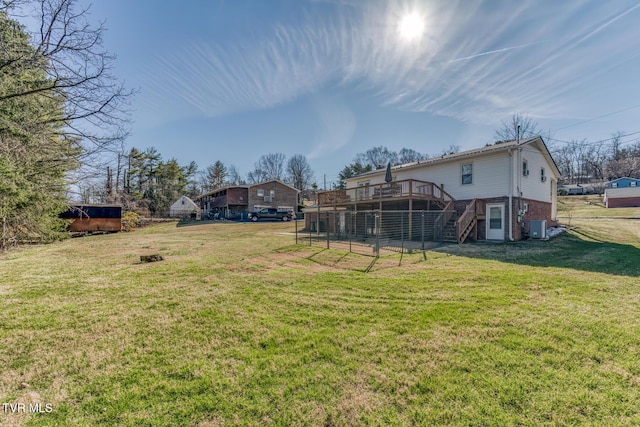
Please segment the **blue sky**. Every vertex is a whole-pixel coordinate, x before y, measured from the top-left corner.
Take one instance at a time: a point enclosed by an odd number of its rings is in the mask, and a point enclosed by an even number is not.
[[[381,144],[397,151],[405,147],[433,155],[454,144],[469,150],[493,141],[495,130],[516,111],[527,114],[558,140],[603,140],[616,131],[640,133],[640,5],[635,1],[565,1],[549,0],[497,1],[418,1],[188,0],[176,1],[108,0],[92,2],[91,19],[106,20],[105,48],[117,55],[115,74],[129,86],[141,89],[134,102],[129,147],[154,147],[167,159],[174,157],[184,166],[194,159],[202,169],[218,160],[237,167],[244,176],[263,153],[305,154],[321,187],[325,174],[329,183],[336,180],[338,172],[360,152]],[[409,13],[420,18],[425,30],[411,40],[399,33],[399,24]],[[640,134],[623,139],[628,142]]]

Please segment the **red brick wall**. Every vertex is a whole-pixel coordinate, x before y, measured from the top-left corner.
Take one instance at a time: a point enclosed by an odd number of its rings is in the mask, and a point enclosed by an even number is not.
[[[500,197],[496,198],[482,199],[486,204],[495,203],[504,203],[505,209],[505,241],[509,240],[509,215],[511,215],[511,223],[513,226],[513,240],[522,240],[529,231],[529,220],[546,220],[548,226],[555,225],[555,221],[552,220],[552,204],[523,198],[521,202],[523,207],[527,203],[529,208],[518,223],[518,213],[520,206],[520,200],[516,197],[512,197],[512,208],[509,209],[509,197]],[[486,238],[486,220],[478,220],[478,239],[482,240]],[[455,202],[456,209],[461,215],[469,200],[459,200]]]
[[[636,197],[631,197],[627,198],[607,198],[607,208],[628,207],[640,207],[640,198]]]
[[[556,225],[556,221],[553,220],[552,215],[552,205],[553,204],[539,201],[523,199],[523,203],[528,203],[528,209],[523,218],[522,231],[528,234],[529,232],[529,222],[532,220],[546,220],[547,226],[552,226]]]
[[[249,211],[253,210],[255,205],[269,206],[276,208],[279,206],[289,206],[296,210],[298,205],[297,198],[297,191],[287,186],[274,181],[251,186],[248,193],[248,209]],[[264,202],[264,196],[257,196],[257,190],[262,188],[265,196],[269,196],[271,190],[275,190],[275,196],[271,202]]]
[[[504,226],[505,232],[504,239],[509,240],[509,217],[510,211],[509,206],[509,197],[498,197],[496,198],[481,199],[485,205],[485,214],[486,212],[486,204],[496,204],[503,203],[505,207],[504,218],[505,223]],[[482,240],[486,239],[486,219],[480,219],[477,224],[478,240]],[[455,207],[458,214],[462,214],[470,200],[457,200],[455,203]],[[516,218],[514,215],[513,220],[513,224],[516,224]],[[514,199],[514,205],[518,206],[514,197]],[[520,239],[513,236],[516,240]],[[518,227],[514,227],[514,229]]]

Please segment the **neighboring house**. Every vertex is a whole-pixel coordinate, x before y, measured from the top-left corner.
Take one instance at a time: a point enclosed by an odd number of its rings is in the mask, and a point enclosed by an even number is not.
[[[582,195],[590,193],[590,187],[585,186],[580,184],[567,184],[563,185],[558,185],[558,193],[561,195]]]
[[[278,180],[272,180],[250,185],[223,187],[202,195],[195,199],[206,214],[217,214],[221,218],[233,219],[241,217],[242,213],[256,211],[265,208],[276,208],[282,210],[297,210],[298,202],[298,190]]]
[[[172,204],[169,210],[169,216],[173,218],[178,218],[190,216],[200,217],[201,210],[199,206],[192,200],[189,197],[182,195],[176,202]]]
[[[610,181],[605,184],[605,188],[623,188],[640,187],[640,179],[636,179],[627,177],[622,177],[617,179]]]
[[[208,193],[203,194],[195,199],[205,214],[214,214],[218,218],[222,218],[231,219],[240,217],[241,214],[247,210],[248,198],[248,186],[245,185],[241,186],[228,186],[220,188]]]
[[[485,240],[521,240],[528,233],[530,220],[546,220],[549,225],[554,224],[557,218],[557,184],[560,173],[542,138],[534,137],[523,140],[503,142],[473,150],[466,151],[393,167],[391,171],[391,182],[385,182],[386,169],[373,171],[345,180],[347,189],[322,192],[318,195],[318,218],[321,211],[329,209],[359,211],[375,210],[426,211],[441,210],[447,212],[445,223],[454,228],[455,241],[461,243],[469,237]]]
[[[70,220],[69,231],[74,232],[116,232],[121,230],[122,224],[122,206],[118,205],[79,204],[70,206],[68,210],[60,215],[60,218]]]
[[[628,207],[640,207],[640,187],[628,187],[626,188],[609,188],[605,189],[604,198],[604,203],[607,208]]]
[[[278,180],[273,180],[255,184],[250,186],[248,190],[248,211],[256,211],[265,208],[276,208],[283,211],[286,210],[297,211],[298,203],[298,195],[299,191],[295,188],[284,183]]]

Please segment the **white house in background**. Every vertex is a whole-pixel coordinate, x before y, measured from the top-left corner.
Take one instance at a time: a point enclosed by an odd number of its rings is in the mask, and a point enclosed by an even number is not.
[[[177,217],[182,218],[180,217],[190,216],[195,213],[198,218],[200,216],[201,210],[199,206],[188,197],[183,195],[176,202],[171,205],[169,212],[169,216],[173,218]]]
[[[461,243],[469,237],[474,237],[480,240],[520,240],[529,232],[529,223],[533,220],[546,220],[549,225],[557,221],[557,182],[561,175],[542,138],[537,136],[517,141],[506,141],[471,150],[392,167],[392,182],[385,182],[386,168],[373,171],[345,180],[347,189],[319,194],[319,209],[324,208],[363,210],[370,209],[383,210],[406,210],[410,211],[440,209],[458,212],[448,220],[455,223],[457,242]]]
[[[606,208],[629,207],[640,207],[640,188],[635,185],[621,188],[606,188],[604,194],[603,198]]]

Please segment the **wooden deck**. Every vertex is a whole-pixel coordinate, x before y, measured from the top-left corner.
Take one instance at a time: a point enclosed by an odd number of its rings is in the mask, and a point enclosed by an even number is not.
[[[415,202],[422,201],[435,202],[426,205],[443,211],[437,222],[446,225],[440,232],[443,240],[462,243],[469,237],[477,239],[477,225],[479,220],[485,217],[485,201],[475,199],[468,203],[464,211],[456,215],[454,205],[455,199],[439,186],[430,182],[411,179],[387,183],[363,186],[355,188],[318,192],[318,209],[339,208],[358,211],[364,209],[397,210],[398,203],[389,202],[405,202],[403,209],[408,209],[409,213],[417,207]],[[424,202],[419,204],[424,206]]]
[[[394,201],[427,200],[440,202],[442,206],[445,206],[454,199],[439,186],[434,183],[410,179],[411,180],[393,181],[389,183],[371,185],[354,188],[338,190],[326,191],[318,193],[318,207],[345,206],[351,206],[363,203]]]

